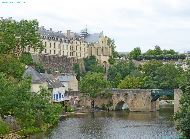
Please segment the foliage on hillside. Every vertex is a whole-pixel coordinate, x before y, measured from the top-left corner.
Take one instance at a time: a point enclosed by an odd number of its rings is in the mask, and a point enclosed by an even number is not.
[[[154,60],[149,60],[151,61],[148,61],[142,65],[136,66],[132,61],[126,62],[119,62],[108,69],[108,80],[111,84],[113,88],[117,88],[118,87],[124,89],[138,88],[149,89],[158,89],[156,88],[163,89],[174,89],[179,87],[179,83],[183,80],[183,75],[182,73],[184,72],[181,68],[176,66],[172,64],[163,64],[162,62]]]

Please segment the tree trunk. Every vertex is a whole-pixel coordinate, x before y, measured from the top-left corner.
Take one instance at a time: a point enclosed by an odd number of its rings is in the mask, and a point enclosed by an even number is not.
[[[95,103],[94,98],[91,102],[91,108],[94,108],[95,107]]]

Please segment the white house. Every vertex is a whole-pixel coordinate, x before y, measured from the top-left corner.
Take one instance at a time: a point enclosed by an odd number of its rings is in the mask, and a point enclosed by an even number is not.
[[[65,89],[64,85],[60,82],[58,81],[60,80],[55,79],[53,75],[52,74],[42,73],[41,74],[48,84],[48,89],[52,91],[52,101],[55,102],[61,102],[66,100],[65,96],[64,98],[65,94]]]
[[[43,87],[51,91],[52,93],[52,101],[55,102],[61,102],[67,99],[66,97],[65,99],[65,88],[63,84],[53,77],[53,75],[44,73],[41,73],[41,74],[35,70],[35,69],[31,67],[27,67],[26,71],[25,69],[24,77],[28,77],[28,76],[32,78],[31,92],[35,92],[35,93],[39,92],[41,87]]]

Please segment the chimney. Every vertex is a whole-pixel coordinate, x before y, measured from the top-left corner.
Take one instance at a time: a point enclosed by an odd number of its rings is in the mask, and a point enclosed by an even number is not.
[[[68,30],[67,31],[67,37],[70,38],[70,32],[72,31]]]

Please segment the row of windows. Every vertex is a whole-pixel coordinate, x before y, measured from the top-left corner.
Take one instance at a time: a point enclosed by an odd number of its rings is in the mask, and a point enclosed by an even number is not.
[[[74,48],[73,46],[72,46],[70,46],[70,50],[72,50],[73,52]],[[55,41],[53,44],[54,44],[54,49],[56,46]],[[47,47],[47,42],[45,42],[45,47]],[[76,46],[76,52],[78,50],[78,46]],[[51,49],[51,43],[50,41],[49,46]],[[79,48],[80,52],[82,49],[80,46]],[[66,45],[66,49],[68,49],[68,45]],[[85,47],[84,50],[85,52]]]
[[[51,54],[56,54],[56,51],[54,49],[53,53],[52,52],[50,49],[49,54]],[[74,56],[74,52],[70,52],[70,56]],[[77,54],[79,53],[76,53],[76,56],[80,56],[81,58],[81,53]],[[47,53],[47,49],[45,49],[44,52]],[[65,55],[63,50],[62,53],[64,55]],[[68,51],[67,54],[68,56]]]

